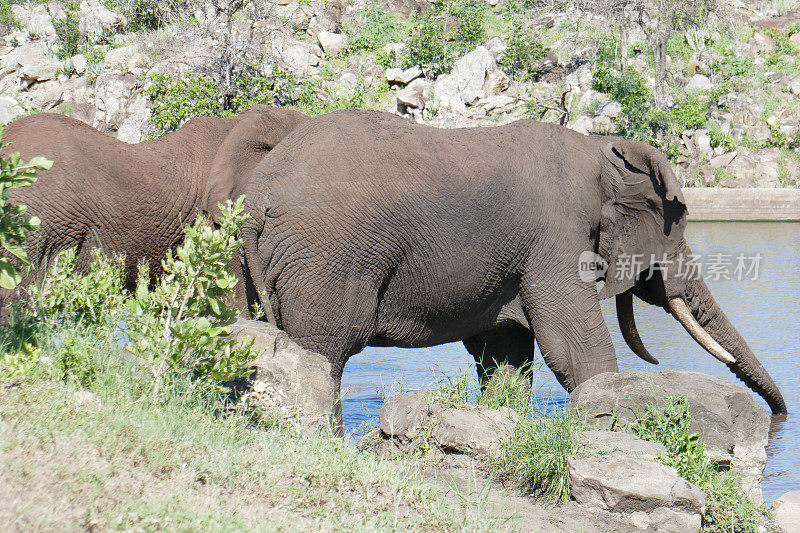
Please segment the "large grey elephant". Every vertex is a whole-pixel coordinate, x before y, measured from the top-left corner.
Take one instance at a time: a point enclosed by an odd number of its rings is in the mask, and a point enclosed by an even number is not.
[[[55,162],[50,170],[40,171],[38,181],[28,188],[14,189],[11,201],[27,205],[28,213],[40,217],[41,228],[32,233],[24,245],[31,262],[41,274],[48,262],[64,249],[78,247],[77,268],[83,272],[89,265],[92,248],[101,248],[107,253],[125,253],[126,285],[131,289],[135,284],[138,261],[148,260],[154,275],[159,273],[165,252],[179,243],[183,236],[182,225],[193,221],[199,209],[215,213],[218,202],[238,195],[242,184],[262,157],[307,116],[295,111],[268,106],[255,106],[235,118],[194,118],[180,129],[157,140],[130,145],[103,134],[83,122],[57,114],[38,114],[19,119],[7,127],[2,135],[4,156],[18,150],[24,160],[41,155]],[[8,291],[0,291],[0,304],[11,295]]]
[[[476,357],[505,359],[516,365],[532,359],[535,338],[550,369],[568,392],[597,373],[618,370],[615,353],[600,307],[600,298],[616,296],[623,334],[631,347],[643,358],[652,360],[638,337],[632,314],[632,294],[673,314],[706,349],[725,362],[731,370],[768,403],[774,413],[786,413],[786,405],[775,383],[717,304],[703,280],[660,268],[691,253],[684,239],[686,208],[680,188],[664,155],[648,145],[611,137],[588,137],[559,126],[526,120],[500,127],[446,130],[411,124],[395,116],[376,112],[339,112],[303,121],[258,164],[245,190],[251,218],[242,229],[242,265],[250,305],[262,305],[268,318],[305,347],[323,354],[331,361],[333,378],[339,383],[347,359],[367,346],[425,347],[458,340]],[[594,280],[582,276],[577,265],[584,252],[597,252],[609,265],[600,295]],[[639,257],[640,264],[626,274],[623,266],[627,257]]]

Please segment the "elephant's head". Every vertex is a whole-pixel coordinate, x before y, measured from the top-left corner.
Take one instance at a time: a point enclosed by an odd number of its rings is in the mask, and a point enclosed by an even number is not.
[[[643,143],[614,139],[602,143],[602,170],[600,183],[603,199],[597,251],[609,264],[600,298],[616,296],[619,321],[623,336],[634,353],[649,362],[658,363],[647,351],[639,337],[633,317],[632,294],[653,305],[660,306],[675,317],[701,346],[723,362],[749,387],[763,398],[775,414],[787,412],[785,401],[771,377],[716,302],[696,268],[691,266],[691,251],[684,239],[687,210],[679,185],[666,158],[657,150]]]
[[[218,204],[241,194],[250,174],[266,153],[273,149],[283,138],[308,117],[302,113],[293,110],[264,105],[254,105],[238,117],[237,122],[218,149],[211,166],[209,176],[204,193],[206,212],[210,213],[213,219],[218,222],[219,211]]]

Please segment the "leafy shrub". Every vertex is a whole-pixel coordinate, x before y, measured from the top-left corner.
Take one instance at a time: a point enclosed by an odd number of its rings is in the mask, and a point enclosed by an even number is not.
[[[531,379],[533,372],[532,366],[527,365],[522,368],[518,368],[505,364],[501,364],[496,366],[490,382],[480,395],[478,403],[493,409],[504,407],[511,409],[523,417],[528,416],[531,399]]]
[[[396,15],[377,4],[371,4],[357,13],[355,19],[360,22],[356,25],[347,25],[344,29],[349,38],[348,52],[355,54],[377,51],[390,42],[402,40],[405,32],[403,23]]]
[[[556,501],[566,502],[570,496],[567,459],[578,451],[578,437],[584,426],[572,411],[563,410],[540,418],[532,418],[519,417],[515,430],[509,439],[503,441],[496,452],[490,455],[488,467],[493,477],[503,482],[508,481],[517,483],[530,492],[540,492]]]
[[[406,67],[421,65],[429,78],[434,78],[440,74],[449,72],[456,58],[477,45],[484,36],[484,18],[487,4],[479,0],[458,0],[454,2],[446,2],[442,0],[436,0],[428,11],[415,23],[412,35],[407,44],[408,55],[403,63]]]
[[[64,6],[65,16],[61,19],[57,20],[53,20],[53,25],[60,43],[60,47],[56,54],[61,59],[65,59],[73,56],[77,53],[82,40],[79,29],[79,23],[78,12],[79,6],[77,2],[71,1]]]
[[[750,500],[739,491],[737,474],[730,471],[718,471],[716,465],[705,455],[705,446],[702,440],[697,434],[690,431],[691,417],[688,402],[685,397],[665,397],[662,406],[649,404],[645,413],[637,422],[636,431],[637,435],[645,440],[662,443],[667,449],[667,454],[660,459],[664,464],[675,467],[681,477],[698,486],[707,494],[707,510],[703,520],[703,532],[758,532],[756,516],[760,511]]]
[[[168,24],[182,3],[177,0],[103,0],[105,7],[124,16],[127,21],[126,30],[136,32],[149,29],[156,29]]]
[[[16,27],[20,24],[15,19],[11,7],[11,2],[8,0],[0,0],[0,26],[7,29],[12,27]]]
[[[124,301],[123,293],[124,283],[123,268],[125,259],[121,257],[108,258],[98,249],[92,250],[92,259],[87,275],[75,275],[76,251],[73,247],[60,253],[55,260],[53,266],[41,286],[29,288],[36,316],[43,320],[54,322],[63,320],[70,324],[94,325],[115,324]]]
[[[712,147],[716,147],[721,146],[725,152],[732,151],[735,147],[734,138],[730,135],[724,135],[720,127],[716,122],[710,123],[708,131],[710,139],[710,143]]]
[[[512,27],[512,32],[507,44],[507,48],[503,53],[501,60],[501,66],[506,73],[522,81],[536,77],[540,73],[539,63],[547,55],[547,49],[538,40],[534,40],[525,33],[521,19],[514,19]]]
[[[685,99],[677,103],[671,110],[672,117],[677,125],[683,130],[704,128],[707,124],[708,120],[708,104],[695,95],[690,95]]]
[[[227,117],[235,115],[255,104],[266,104],[287,105],[296,103],[296,83],[293,76],[276,68],[270,75],[266,76],[254,73],[237,78],[232,98],[224,98],[219,83],[207,76],[190,73],[183,78],[176,80],[171,76],[158,73],[149,77],[151,85],[143,90],[151,104],[152,113],[150,121],[156,130],[152,136],[156,137],[177,129],[190,118],[201,116]]]
[[[30,231],[38,229],[41,220],[34,216],[25,216],[27,209],[25,205],[16,205],[9,202],[11,189],[30,186],[37,180],[36,171],[50,169],[53,162],[41,157],[36,157],[25,163],[21,161],[19,152],[14,151],[10,156],[0,159],[0,249],[3,253],[0,257],[0,287],[6,289],[13,289],[21,282],[21,275],[17,268],[18,264],[29,266],[27,255],[22,246]]]
[[[221,207],[223,218],[220,229],[215,230],[203,216],[199,217],[193,225],[185,228],[185,241],[173,254],[169,251],[163,265],[165,274],[153,290],[149,290],[149,274],[146,266],[141,266],[135,297],[128,302],[130,313],[127,331],[131,337],[130,350],[143,360],[155,380],[153,396],[158,397],[165,387],[179,380],[188,378],[199,393],[213,395],[227,393],[229,389],[223,384],[249,374],[248,365],[252,358],[250,351],[252,344],[236,346],[234,340],[222,336],[236,319],[237,312],[224,302],[238,281],[228,270],[228,264],[240,244],[236,234],[249,215],[244,213],[243,196],[236,203]]]

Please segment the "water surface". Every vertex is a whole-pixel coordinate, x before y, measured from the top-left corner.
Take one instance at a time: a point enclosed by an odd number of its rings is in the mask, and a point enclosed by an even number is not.
[[[706,271],[706,281],[720,305],[773,377],[784,396],[790,414],[784,418],[773,417],[768,450],[769,455],[763,486],[765,499],[769,501],[788,491],[800,489],[800,331],[798,324],[800,308],[800,223],[707,223],[695,222],[687,225],[687,240],[705,268],[714,262],[720,272],[730,274],[731,280]],[[434,387],[437,381],[454,377],[460,372],[468,372],[473,384],[477,381],[473,359],[459,342],[425,349],[369,348],[352,358],[345,367],[343,388],[346,392],[343,402],[346,431],[356,430],[362,423],[376,420],[384,397],[405,390]],[[635,313],[641,335],[650,352],[662,362],[659,366],[652,366],[636,357],[626,346],[617,326],[613,299],[603,301],[603,311],[617,352],[620,369],[624,371],[656,371],[670,369],[698,371],[721,377],[735,383],[741,383],[724,365],[709,355],[693,341],[678,323],[663,311],[635,299]],[[568,397],[550,372],[545,368],[535,376],[539,398],[544,401],[563,403]],[[753,272],[739,280],[735,271],[738,256],[742,255],[749,267],[755,254],[761,254],[757,278]],[[760,397],[753,396],[766,407]]]

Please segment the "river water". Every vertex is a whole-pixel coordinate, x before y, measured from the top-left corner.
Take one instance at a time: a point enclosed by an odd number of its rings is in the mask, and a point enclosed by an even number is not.
[[[775,380],[787,403],[790,415],[783,417],[773,417],[763,489],[765,500],[770,501],[787,491],[800,489],[800,277],[800,223],[715,223],[691,222],[685,236],[703,269],[705,279],[718,302]],[[467,372],[474,386],[477,381],[473,359],[459,342],[425,349],[369,348],[352,358],[346,365],[343,378],[345,430],[360,433],[360,428],[377,420],[383,397],[390,397],[400,391],[435,387],[437,382]],[[634,299],[635,312],[640,333],[648,349],[662,363],[657,367],[641,361],[626,346],[617,326],[613,299],[603,301],[603,309],[616,350],[621,371],[674,369],[704,372],[740,383],[728,369],[698,346],[675,320],[661,310]],[[542,370],[535,375],[537,401],[564,404],[568,397],[546,366],[541,365]],[[755,396],[762,405],[767,406],[759,397]]]

